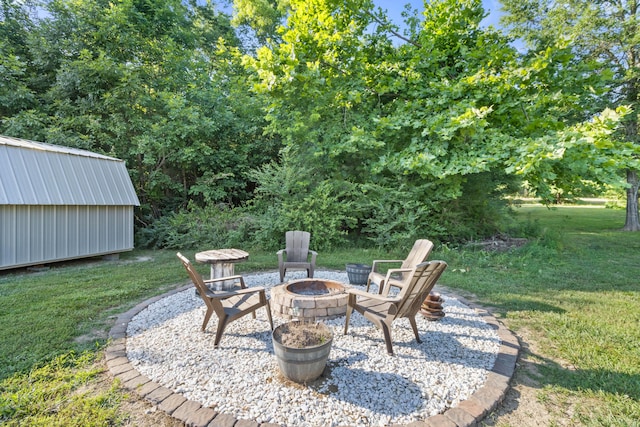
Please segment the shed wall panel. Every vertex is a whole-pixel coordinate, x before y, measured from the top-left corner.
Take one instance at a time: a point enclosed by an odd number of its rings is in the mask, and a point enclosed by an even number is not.
[[[11,160],[7,152],[7,147],[3,145],[0,145],[0,171],[5,171],[0,174],[0,204],[10,199],[9,189],[13,189],[17,188],[17,183],[13,175],[11,167]],[[14,196],[16,200],[19,199],[19,196]]]
[[[28,218],[29,230],[27,235],[29,239],[28,253],[30,259],[45,259],[43,247],[44,247],[44,236],[43,232],[44,228],[42,213],[42,206],[32,206],[28,212]]]
[[[15,215],[16,225],[15,227],[16,231],[14,243],[14,247],[16,248],[16,260],[29,259],[29,249],[31,245],[30,238],[30,216],[21,212],[22,210],[16,208]]]
[[[69,239],[68,232],[69,228],[68,219],[68,206],[61,206],[55,210],[55,229],[58,236],[55,240],[55,249],[56,253],[67,253],[69,250]]]
[[[0,269],[12,268],[127,251],[133,249],[133,206],[42,206],[0,205]]]

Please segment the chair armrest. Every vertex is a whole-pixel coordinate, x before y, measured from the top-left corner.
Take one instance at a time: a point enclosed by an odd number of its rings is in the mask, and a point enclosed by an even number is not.
[[[280,265],[284,260],[284,254],[286,254],[286,249],[281,249],[276,252]]]
[[[207,296],[212,297],[219,299],[225,299],[234,296],[246,294],[257,293],[265,293],[265,287],[252,287],[250,288],[245,288],[237,290],[212,293]]]
[[[204,280],[205,285],[208,284],[222,281],[233,280],[239,280],[240,286],[243,289],[247,288],[246,287],[243,276],[239,275],[235,275],[233,276],[229,276],[211,279]]]
[[[239,279],[241,283],[245,283],[244,282],[243,276],[239,275],[235,275],[233,276],[229,276],[211,279],[209,279],[203,280],[205,284],[209,283],[213,283],[221,281],[230,280],[237,280]]]
[[[317,252],[312,250],[307,251],[311,254],[311,263],[314,264],[317,256]]]
[[[398,268],[394,269],[388,269],[386,277],[388,278],[391,274],[398,273],[406,272],[410,272],[414,270],[413,268]]]
[[[348,294],[370,298],[382,302],[388,302],[392,303],[400,301],[397,297],[390,297],[382,296],[378,294],[374,294],[358,289],[354,288],[350,288],[346,290]]]
[[[394,279],[391,276],[395,274],[402,273],[406,273],[414,271],[414,269],[410,268],[399,268],[395,269],[391,269],[387,270],[387,273],[385,277],[385,283],[387,283],[390,279]]]
[[[385,263],[401,263],[405,261],[403,260],[373,260],[372,265],[372,270],[370,271],[374,272],[376,271],[376,267],[378,264]]]
[[[394,274],[410,272],[414,270],[410,268],[398,268],[396,269],[389,269],[384,279],[379,285],[379,294],[388,295],[390,289],[390,285],[398,288],[402,288],[403,286],[402,282],[390,276]]]

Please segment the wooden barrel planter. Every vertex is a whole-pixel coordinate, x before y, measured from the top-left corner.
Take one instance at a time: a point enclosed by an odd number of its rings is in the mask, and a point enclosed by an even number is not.
[[[293,321],[281,325],[275,328],[272,335],[274,350],[280,371],[287,379],[299,383],[306,383],[314,380],[321,376],[325,368],[330,353],[333,337],[331,330],[324,323],[313,324]]]
[[[366,265],[362,264],[353,264],[346,264],[346,270],[350,284],[357,285],[365,285],[367,282],[369,274],[371,271],[371,266]]]

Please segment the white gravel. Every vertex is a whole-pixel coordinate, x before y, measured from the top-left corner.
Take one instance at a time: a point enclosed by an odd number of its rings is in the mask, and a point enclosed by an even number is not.
[[[395,321],[392,332],[395,356],[387,355],[382,332],[356,312],[352,315],[348,335],[343,335],[344,318],[324,322],[333,328],[334,340],[328,363],[331,369],[330,376],[308,387],[283,381],[278,369],[272,345],[270,332],[264,309],[259,309],[257,319],[247,316],[228,325],[217,350],[212,347],[217,320],[214,314],[204,334],[200,329],[205,311],[205,305],[192,288],[154,302],[129,321],[127,332],[127,354],[130,361],[140,373],[189,399],[241,419],[253,419],[260,423],[270,422],[286,426],[381,426],[410,423],[440,413],[466,399],[485,383],[487,373],[493,365],[501,343],[497,334],[475,311],[451,296],[444,295],[446,316],[441,321],[426,321],[420,314],[416,317],[422,343],[417,343],[406,318]],[[278,272],[244,276],[248,286],[273,286],[279,284]],[[315,277],[349,283],[345,272],[317,271]],[[287,273],[287,280],[305,277],[303,272]],[[275,327],[284,321],[274,316]]]

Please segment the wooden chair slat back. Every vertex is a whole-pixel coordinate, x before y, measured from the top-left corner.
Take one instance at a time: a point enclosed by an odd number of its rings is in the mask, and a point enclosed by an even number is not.
[[[447,266],[446,262],[442,261],[432,261],[422,263],[417,265],[410,280],[401,291],[398,296],[401,300],[398,306],[398,311],[395,318],[407,317],[415,315],[424,301],[435,285],[440,276]]]
[[[206,293],[208,290],[201,275],[197,272],[189,260],[185,256],[178,252],[176,255],[181,261],[198,292],[204,301],[209,304],[208,298],[206,298]]]
[[[286,255],[287,253],[286,262],[303,262],[307,261],[309,252],[310,238],[310,233],[303,231],[286,231]]]
[[[434,245],[430,240],[424,239],[416,240],[410,252],[407,257],[403,262],[401,268],[412,268],[426,260],[434,246]]]

